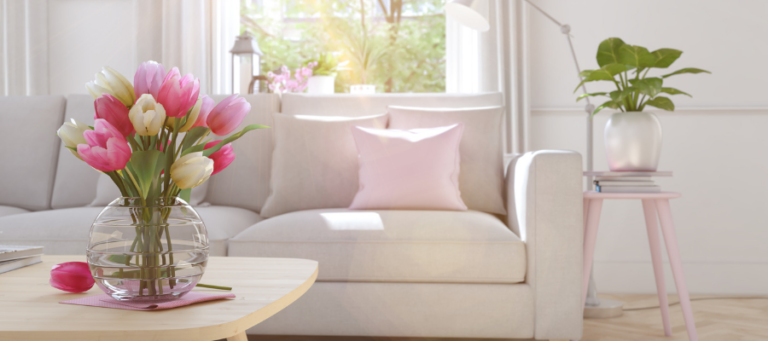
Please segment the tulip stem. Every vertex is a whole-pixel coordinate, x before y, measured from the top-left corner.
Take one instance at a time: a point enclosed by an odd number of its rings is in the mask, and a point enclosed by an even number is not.
[[[196,287],[201,287],[214,289],[230,291],[232,290],[232,287],[220,286],[198,283],[197,282]]]

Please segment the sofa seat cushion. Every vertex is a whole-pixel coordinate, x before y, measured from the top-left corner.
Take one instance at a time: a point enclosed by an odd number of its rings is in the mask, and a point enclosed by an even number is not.
[[[0,217],[1,217],[18,214],[30,212],[27,210],[15,207],[10,206],[6,206],[0,205]],[[0,236],[0,240],[3,240],[2,236]]]
[[[345,209],[322,209],[289,213],[265,220],[249,228],[230,240],[228,256],[305,258],[319,261],[319,281],[470,283],[518,283],[524,281],[526,270],[526,253],[524,243],[495,216],[477,211],[437,211],[387,210],[356,211]]]
[[[74,208],[44,211],[0,217],[0,236],[3,244],[44,246],[44,253],[50,255],[76,255],[85,254],[90,227],[97,216],[103,208],[99,207],[82,207]],[[261,220],[257,214],[248,210],[222,206],[196,207],[208,230],[211,256],[225,256],[227,251],[227,240]]]

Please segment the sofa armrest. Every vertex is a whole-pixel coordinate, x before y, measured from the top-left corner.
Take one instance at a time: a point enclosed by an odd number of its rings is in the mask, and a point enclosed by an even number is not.
[[[582,166],[581,155],[571,151],[542,150],[524,154],[514,158],[509,164],[506,178],[508,225],[526,243],[527,259],[526,283],[530,285],[534,295],[535,313],[535,339],[580,339],[582,332],[583,322],[582,293],[583,221]]]

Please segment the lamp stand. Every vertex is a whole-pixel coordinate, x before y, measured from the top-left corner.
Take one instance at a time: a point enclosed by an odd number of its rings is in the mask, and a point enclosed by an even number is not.
[[[623,303],[618,301],[602,299],[597,297],[593,274],[590,274],[589,286],[586,301],[586,306],[584,316],[590,318],[607,318],[621,316],[623,313]],[[586,132],[587,137],[586,144],[586,167],[587,171],[593,171],[593,112],[595,107],[590,101],[589,97],[585,97],[587,103],[584,109],[587,115],[586,125],[587,123]],[[528,0],[525,0],[526,3],[536,9],[554,23],[559,26],[561,31],[566,37],[576,69],[580,82],[581,80],[581,72],[580,68],[570,34],[571,29],[569,25],[560,23],[545,11]],[[585,178],[587,190],[594,190],[593,178],[592,175]],[[588,93],[585,83],[581,87],[584,94]]]

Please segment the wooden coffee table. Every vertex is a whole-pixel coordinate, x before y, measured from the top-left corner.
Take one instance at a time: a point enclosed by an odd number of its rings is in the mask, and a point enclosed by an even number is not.
[[[207,284],[231,286],[237,297],[232,300],[211,301],[174,309],[158,311],[136,311],[63,304],[57,302],[104,293],[96,286],[87,292],[79,294],[66,293],[49,286],[50,268],[55,264],[71,261],[85,261],[85,256],[44,256],[42,263],[0,274],[0,341],[43,340],[68,340],[72,341],[103,340],[117,341],[126,340],[193,340],[208,341],[226,338],[230,341],[247,341],[245,331],[275,314],[302,296],[312,285],[317,277],[318,265],[316,261],[300,259],[220,257],[211,257],[202,281]],[[222,291],[196,287],[196,291],[221,293]]]

